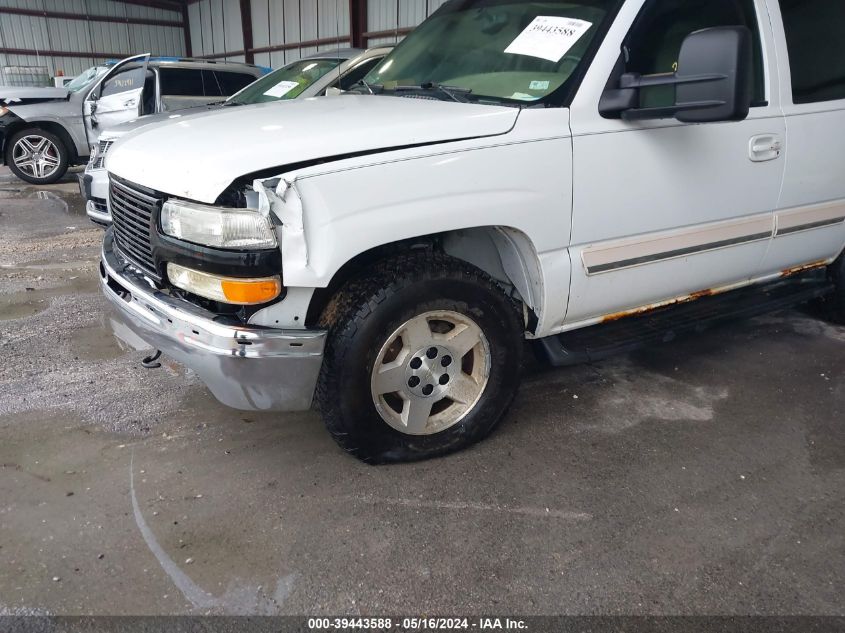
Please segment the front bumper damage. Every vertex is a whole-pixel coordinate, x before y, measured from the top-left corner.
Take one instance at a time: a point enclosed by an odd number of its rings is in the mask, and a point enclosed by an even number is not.
[[[102,289],[117,315],[118,320],[149,345],[194,371],[219,401],[235,409],[294,411],[310,408],[322,359],[326,335],[325,331],[285,330],[239,324],[202,309],[188,302],[155,289],[141,273],[125,263],[114,249],[112,233],[109,229],[104,240],[100,269]]]

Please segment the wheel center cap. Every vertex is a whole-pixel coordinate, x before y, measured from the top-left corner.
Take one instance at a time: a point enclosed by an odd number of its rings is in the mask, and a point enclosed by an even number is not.
[[[407,392],[414,396],[424,398],[435,397],[439,398],[446,394],[456,374],[460,369],[459,360],[453,357],[451,352],[446,348],[437,344],[421,349],[411,356],[405,367],[406,387]]]

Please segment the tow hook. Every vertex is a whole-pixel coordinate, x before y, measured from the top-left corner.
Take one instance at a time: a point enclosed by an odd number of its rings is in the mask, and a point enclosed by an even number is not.
[[[160,350],[156,350],[155,353],[142,359],[141,363],[143,367],[150,369],[158,368],[161,367],[161,363],[157,362],[160,357],[162,353]]]

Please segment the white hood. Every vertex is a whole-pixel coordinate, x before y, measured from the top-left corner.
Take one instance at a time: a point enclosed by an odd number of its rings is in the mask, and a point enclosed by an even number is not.
[[[120,139],[109,153],[106,166],[111,173],[149,188],[200,202],[211,203],[238,177],[265,169],[278,168],[281,174],[285,166],[316,159],[382,149],[504,134],[514,126],[519,110],[515,108],[386,96],[344,95],[223,108],[200,115],[174,119],[141,129]]]
[[[114,140],[148,125],[155,124],[178,119],[188,116],[192,116],[210,111],[221,107],[220,104],[210,104],[181,110],[160,112],[155,114],[145,115],[125,122],[107,129],[100,133],[99,140]]]

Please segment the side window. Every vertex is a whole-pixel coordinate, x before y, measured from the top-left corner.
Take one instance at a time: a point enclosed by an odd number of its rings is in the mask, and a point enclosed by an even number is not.
[[[212,71],[216,87],[219,91],[219,95],[228,97],[237,92],[257,79],[255,76],[243,73],[218,71]]]
[[[220,97],[225,96],[222,91],[222,87],[214,72],[210,70],[202,70],[201,74],[204,87],[204,95],[211,97]]]
[[[765,81],[761,39],[753,0],[652,0],[646,5],[624,43],[625,71],[645,75],[671,73],[677,70],[677,64],[682,43],[688,35],[698,30],[715,27],[744,25],[750,29],[753,36],[754,66],[753,70],[754,80],[753,105],[765,104]],[[641,107],[670,106],[674,101],[674,86],[663,86],[644,89],[641,94]]]
[[[103,83],[100,93],[100,98],[129,91],[143,88],[145,79],[144,67],[135,67],[126,69],[118,72]]]
[[[193,69],[160,67],[160,91],[162,96],[204,96],[203,81],[202,74],[200,70]]]
[[[373,58],[362,62],[341,78],[336,86],[342,90],[348,90],[366,76],[368,72],[380,62],[383,58]]]
[[[845,49],[843,45],[843,30],[845,26],[845,2],[841,0],[779,0],[785,30],[792,81],[793,103],[800,104],[845,99]]]

